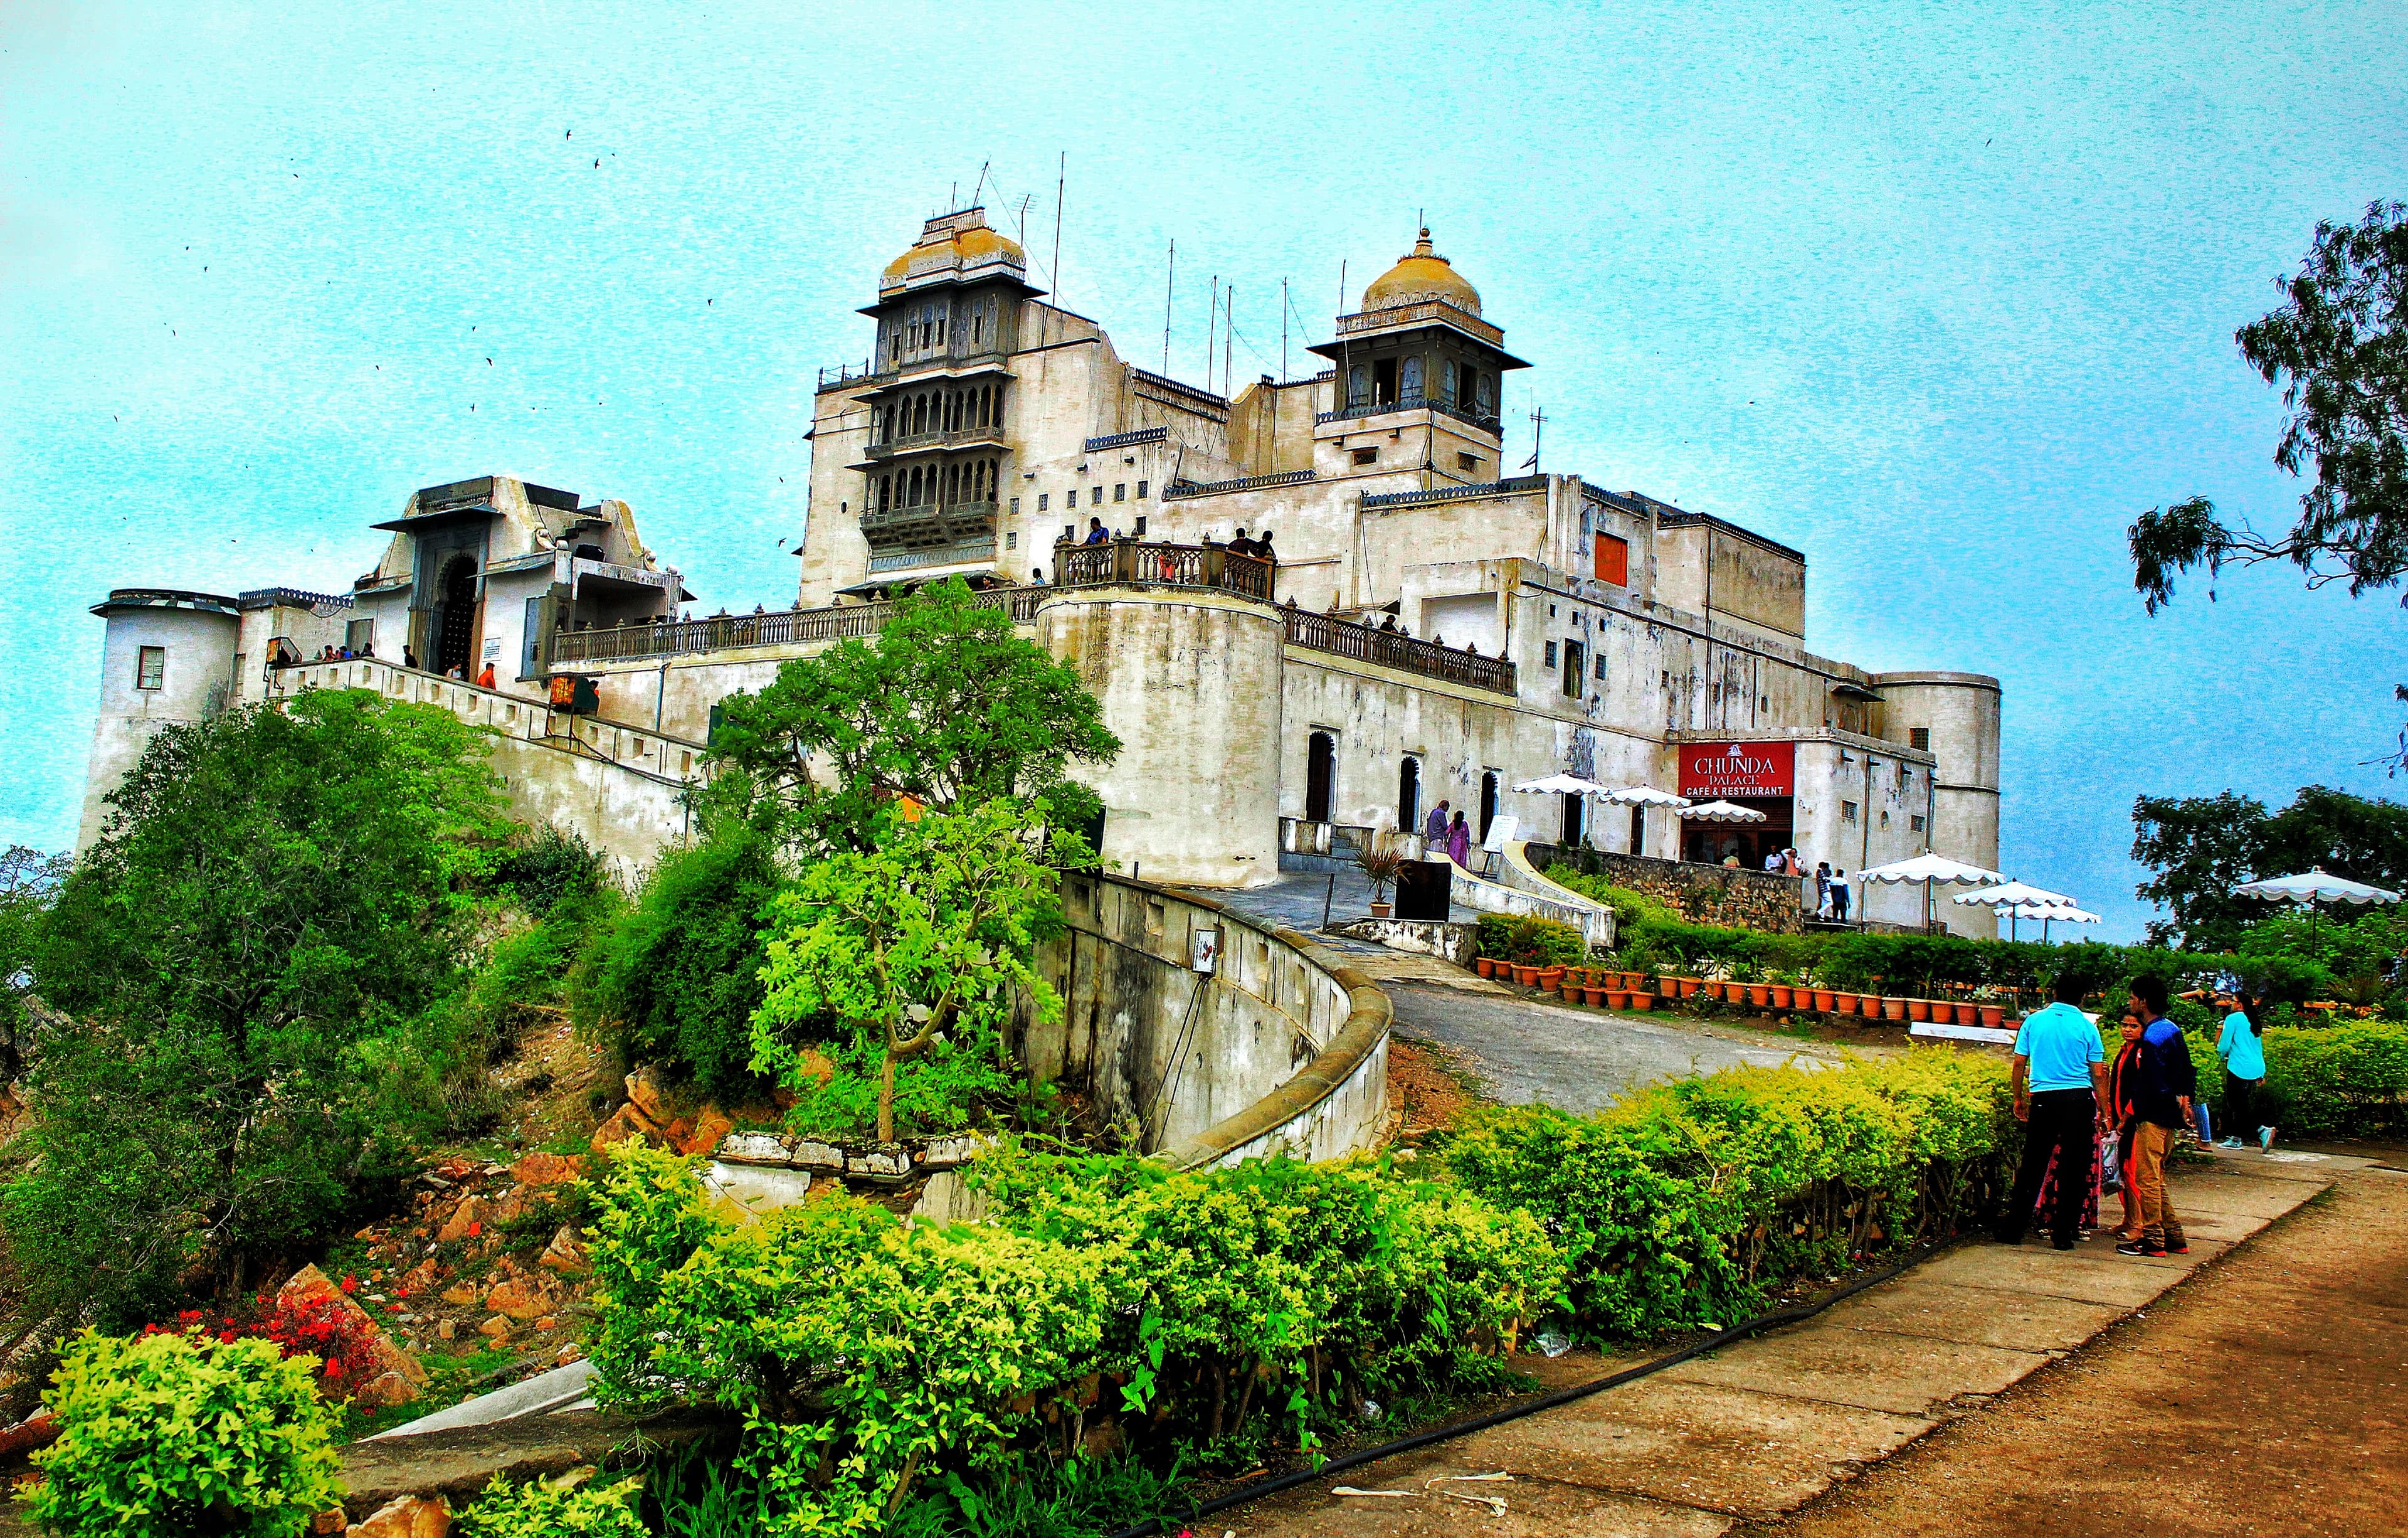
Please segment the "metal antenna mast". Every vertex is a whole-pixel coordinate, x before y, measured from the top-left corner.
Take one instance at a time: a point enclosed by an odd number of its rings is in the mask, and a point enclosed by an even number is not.
[[[1164,377],[1168,377],[1171,340],[1173,295],[1175,291],[1176,238],[1169,241],[1168,260],[1166,282],[1166,303],[1162,370]]]

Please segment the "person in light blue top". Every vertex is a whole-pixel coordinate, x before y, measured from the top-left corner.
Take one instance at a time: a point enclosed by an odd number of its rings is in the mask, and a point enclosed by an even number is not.
[[[2254,1121],[2253,1103],[2266,1073],[2262,1042],[2261,1002],[2244,990],[2237,999],[2237,1008],[2225,1018],[2216,1049],[2225,1068],[2225,1090],[2222,1112],[2227,1132],[2219,1146],[2235,1149],[2246,1146],[2241,1132],[2250,1128],[2261,1150],[2270,1150],[2275,1128]]]
[[[2015,1119],[2026,1123],[2024,1148],[2014,1185],[1994,1236],[2002,1243],[2020,1243],[2053,1155],[2060,1171],[2050,1225],[2053,1248],[2072,1249],[2086,1199],[2084,1181],[2093,1165],[2105,1076],[2104,1056],[2098,1027],[2078,1006],[2085,993],[2085,980],[2068,970],[2053,981],[2055,1002],[2028,1017],[2019,1028],[2014,1048],[2011,1082]]]

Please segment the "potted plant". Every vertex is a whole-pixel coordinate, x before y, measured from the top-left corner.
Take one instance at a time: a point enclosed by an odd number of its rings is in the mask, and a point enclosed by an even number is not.
[[[1484,979],[1494,977],[1497,964],[1496,959],[1483,954],[1475,958],[1475,966],[1478,975]]]
[[[1626,989],[1617,987],[1605,990],[1604,996],[1606,1006],[1612,1010],[1623,1010],[1628,1007],[1630,996]]]
[[[1374,920],[1391,917],[1393,906],[1387,899],[1387,892],[1398,878],[1408,858],[1404,845],[1386,832],[1380,832],[1356,851],[1353,862],[1371,882],[1373,893],[1370,908]]]
[[[1833,1012],[1844,1015],[1853,1015],[1857,1012],[1859,996],[1854,992],[1834,990],[1828,995],[1831,1001],[1828,1008]]]
[[[1881,1000],[1883,1014],[1885,1019],[1895,1022],[1905,1020],[1909,1000],[1901,996],[1884,996]]]
[[[1655,999],[1655,994],[1642,989],[1628,994],[1629,1008],[1638,1012],[1646,1012],[1651,1010]]]
[[[1914,997],[1906,1001],[1907,1019],[1914,1022],[1928,1022],[1930,1018],[1933,1006],[1930,1000]],[[1945,1012],[1948,1006],[1941,1005],[1941,1009]]]
[[[1979,1026],[1997,1029],[2001,1023],[2005,1007],[2003,996],[1997,987],[1985,985],[1976,991],[1974,1005]]]
[[[1599,982],[1600,974],[1592,970],[1585,975],[1582,990],[1584,1003],[1592,1006],[1600,1005],[1604,1001],[1606,991]]]
[[[1832,989],[1822,985],[1818,983],[1813,990],[1813,1006],[1817,1012],[1827,1013],[1832,1013],[1837,1006],[1837,996]]]
[[[1789,974],[1780,971],[1774,971],[1768,974],[1770,1006],[1777,1010],[1785,1010],[1791,1007],[1792,996]]]

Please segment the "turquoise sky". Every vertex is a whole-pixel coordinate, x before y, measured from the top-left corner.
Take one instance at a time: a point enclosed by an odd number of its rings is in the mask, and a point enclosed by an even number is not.
[[[987,162],[990,216],[1051,262],[1056,152],[1068,152],[1058,291],[1142,361],[1158,360],[1166,240],[1181,251],[1173,371],[1201,382],[1207,279],[1235,283],[1240,379],[1278,368],[1281,280],[1293,284],[1292,355],[1326,334],[1344,261],[1355,289],[1409,246],[1417,209],[1534,368],[1511,380],[1508,422],[1526,457],[1532,401],[1547,410],[1546,465],[1735,519],[1810,553],[1810,644],[1872,668],[1959,668],[2000,674],[2007,695],[2004,866],[2108,913],[2110,938],[2138,933],[2128,811],[2135,794],[2240,790],[2276,799],[2313,781],[2382,793],[2408,626],[2390,597],[2302,593],[2295,573],[2236,576],[2149,621],[2131,594],[2121,533],[2137,510],[2192,493],[2286,524],[2300,490],[2271,465],[2281,409],[2231,345],[2327,218],[2408,192],[2408,61],[2398,7],[1311,7],[683,5],[135,6],[11,0],[0,10],[0,706],[9,740],[0,838],[62,848],[74,835],[102,627],[84,609],[113,585],[348,587],[383,544],[367,527],[416,487],[497,469],[626,500],[708,607],[791,602],[815,368],[864,354],[876,269]]]

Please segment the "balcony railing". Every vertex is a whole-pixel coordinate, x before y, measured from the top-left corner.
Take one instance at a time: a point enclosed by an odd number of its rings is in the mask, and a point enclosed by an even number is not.
[[[1084,439],[1083,448],[1086,453],[1096,453],[1112,449],[1163,441],[1167,438],[1167,428],[1158,425],[1120,434]]]
[[[1320,424],[1398,412],[1426,410],[1461,421],[1480,430],[1494,434],[1501,432],[1501,420],[1436,397],[1415,396],[1388,402],[1360,403],[1316,414],[1316,424]]]
[[[1543,474],[1505,479],[1495,482],[1439,486],[1424,490],[1388,494],[1369,494],[1360,498],[1365,509],[1412,505],[1461,498],[1475,498],[1521,494],[1544,490],[1548,480]]]
[[[822,392],[843,385],[890,376],[894,371],[890,369],[882,374],[875,370],[872,360],[865,359],[857,366],[848,364],[832,367],[823,367],[818,370],[817,390]]]
[[[1163,495],[1166,499],[1178,499],[1309,482],[1316,480],[1316,472],[1310,468],[1270,475],[1229,480],[1212,482],[1172,482],[1164,486]]]
[[[1497,348],[1503,344],[1501,329],[1441,298],[1426,297],[1400,306],[1343,315],[1337,318],[1337,334],[1345,337],[1395,329],[1401,326],[1433,323],[1449,324]]]
[[[1515,668],[1509,659],[1483,655],[1320,614],[1292,610],[1286,611],[1286,640],[1288,644],[1511,696],[1515,690]]]
[[[1275,568],[1271,561],[1231,553],[1220,546],[1191,546],[1119,539],[1106,544],[1087,545],[1057,544],[1054,558],[1054,584],[1058,587],[1110,585],[1164,585],[1213,588],[1268,602],[1273,597]]]
[[[890,600],[853,605],[715,617],[698,620],[636,624],[556,634],[552,644],[554,665],[609,662],[695,654],[747,647],[800,644],[876,635],[897,607]],[[972,596],[975,606],[1006,609],[1016,624],[1031,622],[1043,589],[999,589]]]
[[[884,460],[899,454],[976,446],[1001,448],[1007,446],[1000,425],[984,425],[944,431],[924,432],[874,442],[866,446],[865,453],[870,460]]]

